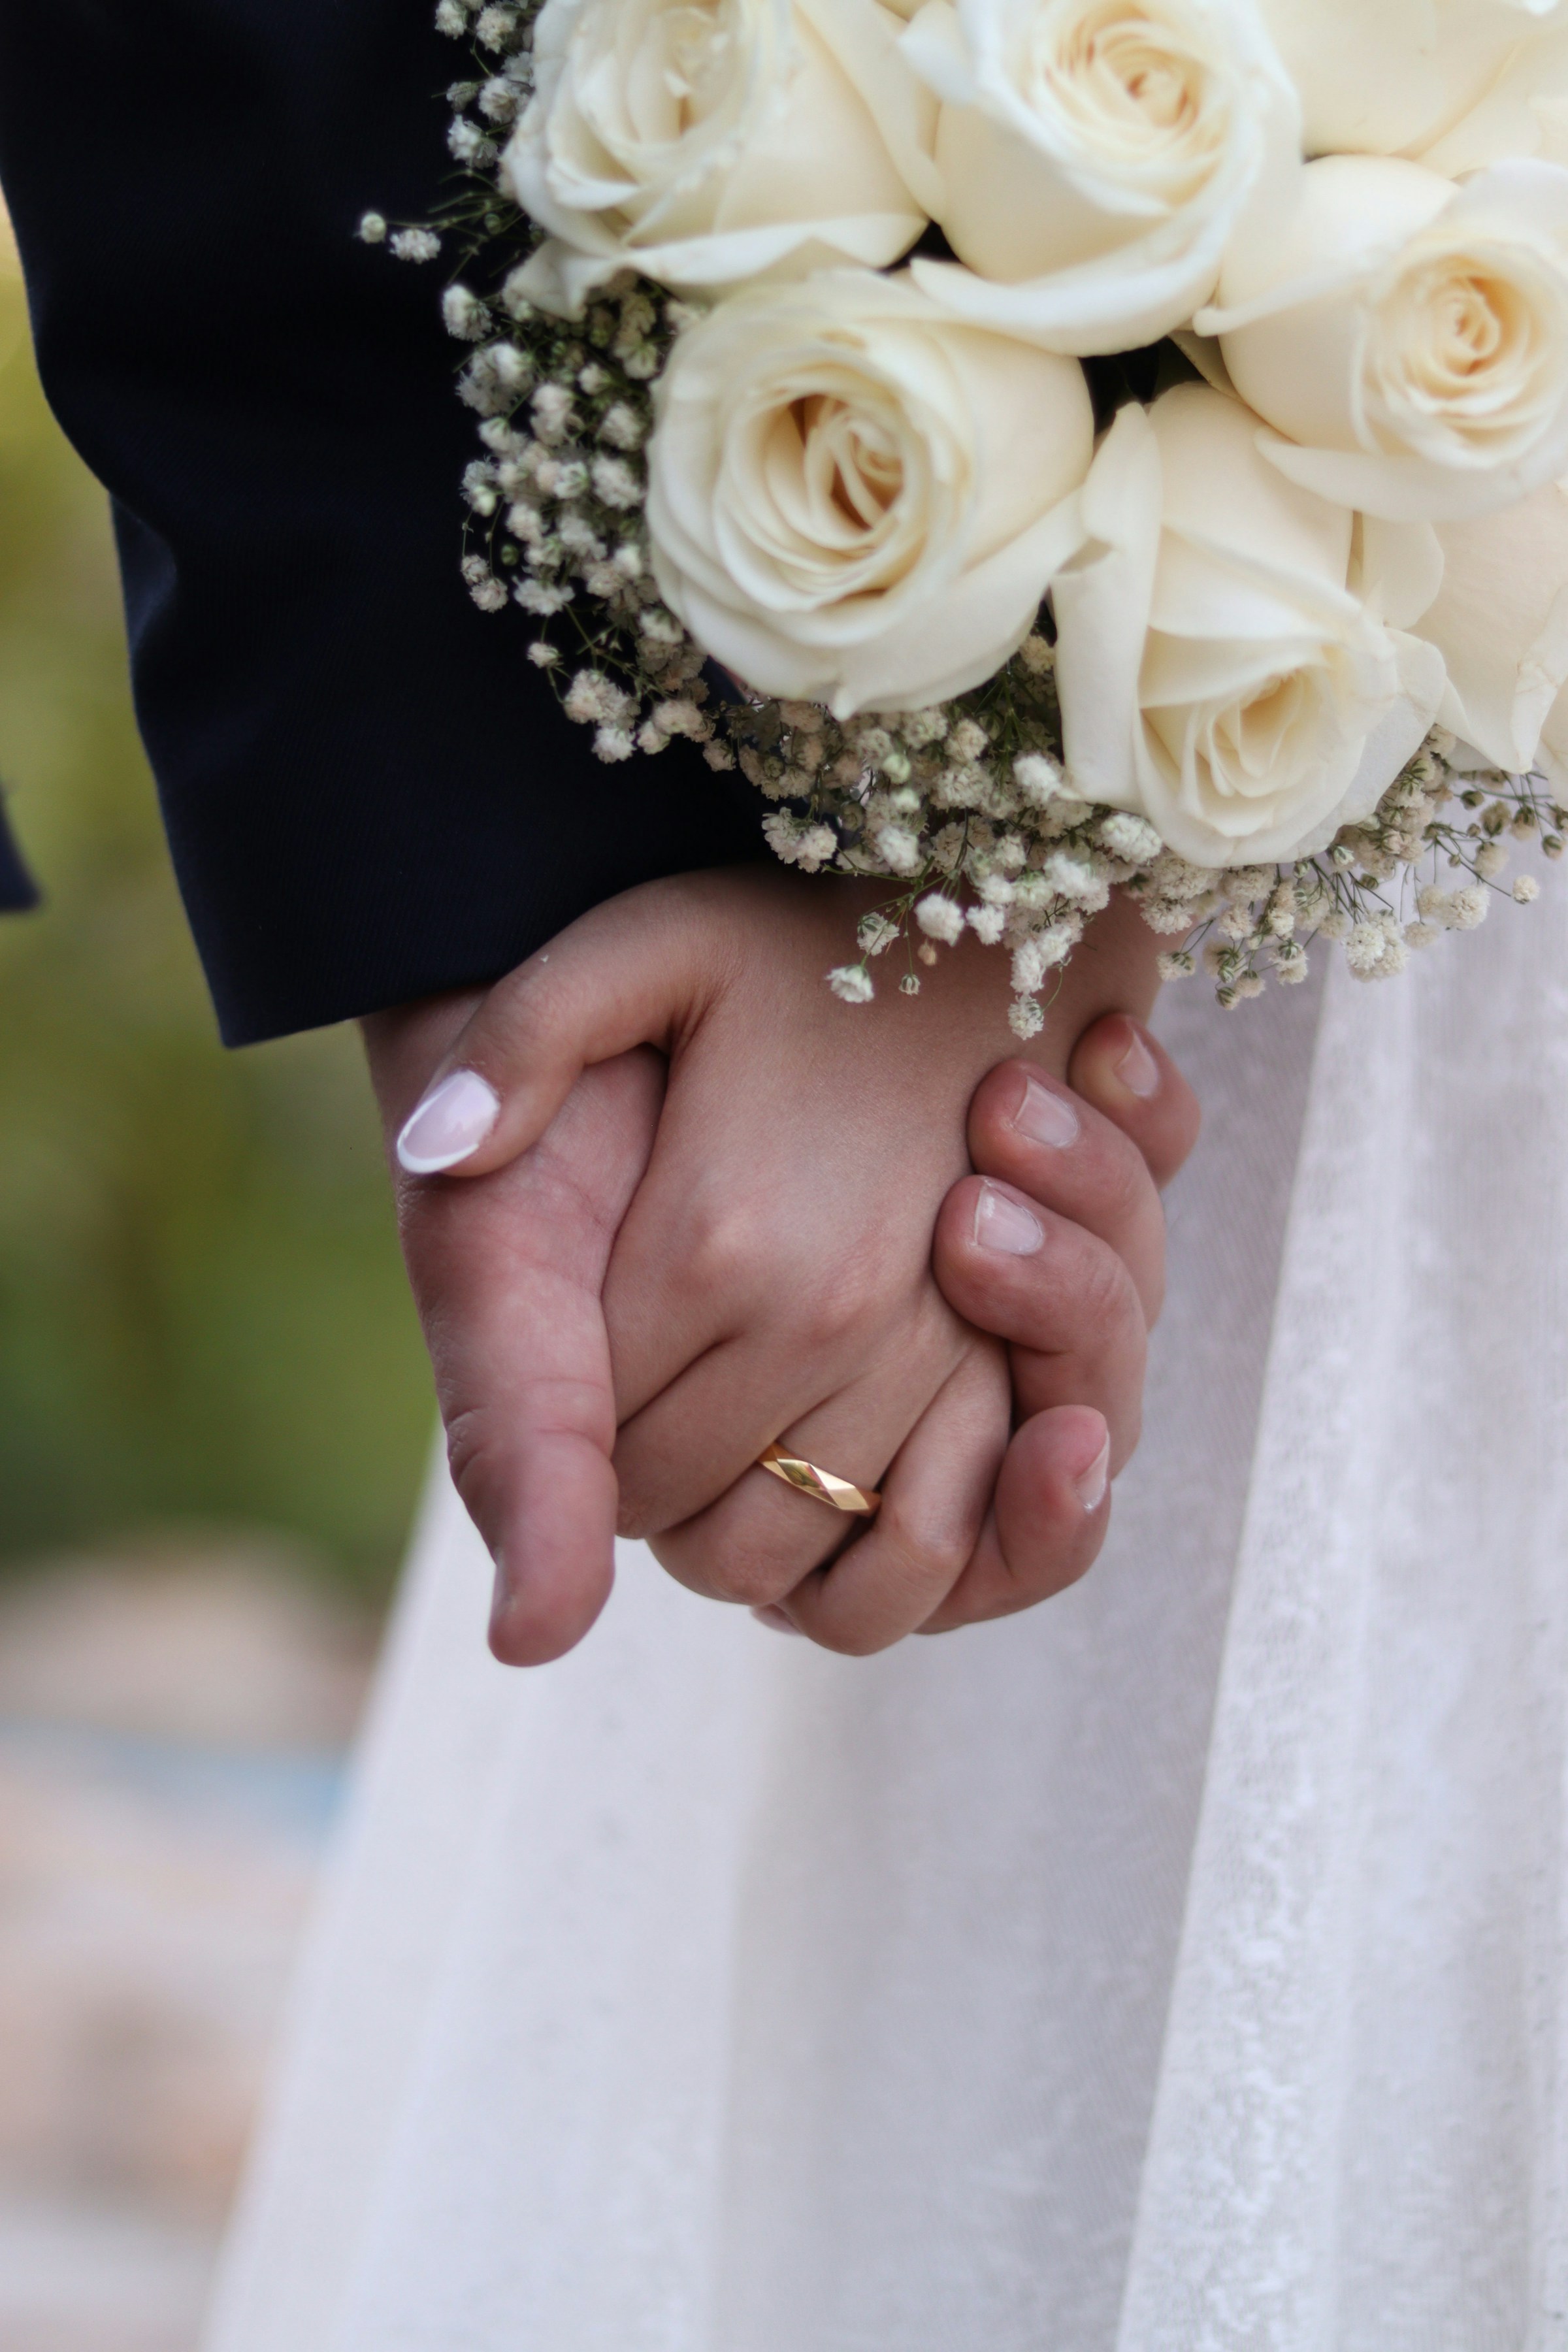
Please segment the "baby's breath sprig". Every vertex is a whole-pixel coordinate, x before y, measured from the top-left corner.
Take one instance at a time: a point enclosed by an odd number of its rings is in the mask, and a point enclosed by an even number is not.
[[[526,655],[549,678],[568,718],[592,728],[597,757],[614,763],[691,740],[715,770],[739,769],[767,803],[762,831],[775,855],[801,869],[888,879],[889,898],[858,926],[859,958],[826,976],[846,1002],[871,999],[882,958],[903,944],[902,992],[968,934],[1011,955],[1014,1034],[1031,1038],[1087,924],[1120,887],[1171,946],[1158,961],[1167,981],[1206,971],[1225,1008],[1308,975],[1311,946],[1338,942],[1357,978],[1389,978],[1447,930],[1474,929],[1485,917],[1515,840],[1563,856],[1568,816],[1537,778],[1462,771],[1452,738],[1436,729],[1373,812],[1313,856],[1287,864],[1204,868],[1176,855],[1144,817],[1084,799],[1066,768],[1048,613],[984,687],[931,709],[837,718],[816,703],[760,697],[722,679],[658,593],[645,508],[654,383],[698,310],[628,269],[600,287],[575,320],[538,310],[522,278],[540,237],[499,176],[500,148],[533,91],[532,26],[542,0],[438,0],[437,27],[469,47],[469,72],[448,88],[453,188],[429,222],[395,225],[368,213],[359,235],[410,262],[446,257],[454,269],[441,305],[447,331],[465,347],[457,390],[477,418],[481,452],[465,469],[462,572],[475,604],[489,614],[519,607],[531,623]],[[1510,887],[1521,904],[1538,895],[1528,874]]]
[[[1538,777],[1455,766],[1455,740],[1436,728],[1365,821],[1341,829],[1325,853],[1290,866],[1229,869],[1213,877],[1215,899],[1178,950],[1161,959],[1163,978],[1185,977],[1201,964],[1215,981],[1219,1003],[1228,1008],[1261,992],[1268,977],[1293,982],[1308,976],[1307,949],[1316,939],[1342,945],[1351,973],[1363,981],[1394,977],[1405,968],[1410,953],[1432,945],[1448,930],[1472,930],[1485,919],[1494,895],[1529,905],[1540,893],[1534,876],[1521,875],[1505,894],[1500,884],[1512,839],[1537,843],[1547,858],[1562,857],[1568,816]]]

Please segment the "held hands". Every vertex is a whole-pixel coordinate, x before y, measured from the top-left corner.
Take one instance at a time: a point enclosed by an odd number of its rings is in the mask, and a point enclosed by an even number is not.
[[[1074,959],[1050,1022],[1027,1055],[990,1071],[1005,1032],[1005,976],[984,952],[955,951],[912,1000],[885,985],[870,1006],[845,1007],[822,984],[860,908],[855,887],[752,871],[649,885],[594,911],[489,992],[376,1017],[366,1036],[387,1119],[419,1174],[399,1183],[405,1246],[431,1348],[458,1489],[499,1561],[492,1645],[516,1664],[558,1655],[585,1632],[609,1591],[614,1527],[647,1535],[668,1568],[693,1589],[752,1604],[846,1652],[1026,1607],[1083,1572],[1104,1536],[1106,1485],[1136,1443],[1145,1334],[1159,1304],[1163,1242],[1157,1192],[1191,1147],[1196,1107],[1173,1066],[1116,1007],[1142,1008],[1152,992],[1153,943],[1131,910],[1110,910]],[[773,1438],[885,1497],[874,1521],[842,1518],[752,1466]]]

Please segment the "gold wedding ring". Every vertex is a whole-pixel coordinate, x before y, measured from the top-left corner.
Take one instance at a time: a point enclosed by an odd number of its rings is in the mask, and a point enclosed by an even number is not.
[[[844,1514],[875,1516],[881,1502],[880,1493],[866,1491],[793,1454],[775,1442],[760,1455],[758,1465],[802,1493]]]

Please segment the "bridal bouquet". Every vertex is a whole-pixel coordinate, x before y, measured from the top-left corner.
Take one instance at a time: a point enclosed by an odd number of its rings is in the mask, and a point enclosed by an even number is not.
[[[691,740],[761,789],[770,845],[790,863],[889,879],[888,899],[832,983],[851,1001],[872,993],[871,961],[905,938],[926,963],[968,930],[1011,951],[1017,1034],[1040,1026],[1040,993],[1115,887],[1171,940],[1168,978],[1206,964],[1226,1005],[1304,973],[1312,937],[1342,940],[1358,975],[1391,975],[1415,948],[1482,919],[1516,835],[1562,855],[1568,795],[1568,7],[1564,0],[440,0],[437,26],[468,43],[474,69],[449,91],[462,189],[438,223],[391,236],[405,258],[462,248],[444,305],[485,452],[468,467],[467,579],[479,604],[534,616],[530,652],[610,761]]]

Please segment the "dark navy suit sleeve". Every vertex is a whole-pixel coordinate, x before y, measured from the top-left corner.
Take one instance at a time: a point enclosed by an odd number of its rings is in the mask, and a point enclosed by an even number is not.
[[[494,977],[590,905],[653,876],[762,855],[758,805],[736,778],[716,778],[688,744],[614,768],[600,764],[523,654],[530,631],[521,614],[479,614],[458,577],[461,470],[477,447],[437,314],[441,268],[403,265],[353,237],[363,211],[426,215],[443,183],[444,85],[465,68],[466,53],[431,30],[427,0],[0,0],[0,169],[23,255],[43,383],[62,425],[114,498],[138,709],[189,915],[227,1041],[243,1043]]]
[[[0,914],[22,911],[37,905],[37,892],[11,835],[3,806],[0,804]]]

